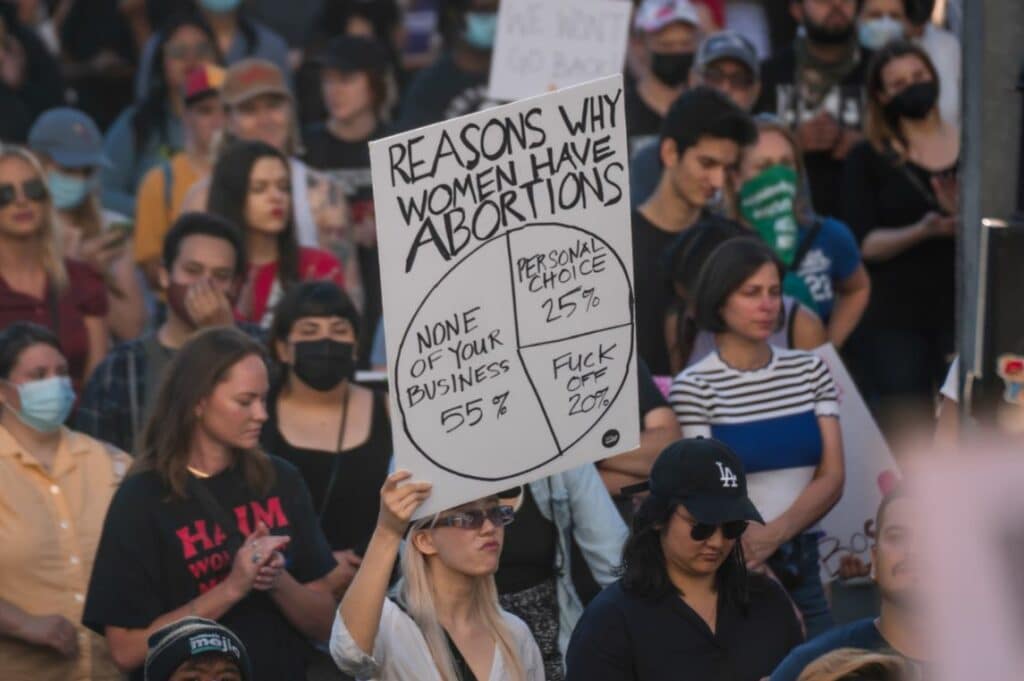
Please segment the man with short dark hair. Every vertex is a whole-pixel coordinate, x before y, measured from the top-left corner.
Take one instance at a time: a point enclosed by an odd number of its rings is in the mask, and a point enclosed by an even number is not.
[[[156,331],[115,347],[91,375],[75,416],[75,429],[112,444],[130,454],[149,413],[164,370],[176,350],[198,331],[208,327],[234,324],[233,303],[240,290],[246,269],[244,247],[238,230],[228,222],[208,214],[186,213],[177,220],[165,238],[158,280],[167,300],[167,319]],[[262,339],[262,332],[252,325],[241,325],[245,332]]]
[[[665,314],[673,298],[671,286],[662,266],[663,256],[671,241],[679,234],[694,225],[725,184],[726,172],[737,163],[741,147],[754,142],[757,134],[750,116],[720,92],[705,86],[685,92],[669,109],[662,127],[659,155],[663,170],[656,189],[649,199],[634,211],[632,219],[637,336],[639,353],[655,376],[671,374],[664,330]]]
[[[689,86],[694,88],[704,85],[719,90],[745,111],[751,111],[761,92],[760,67],[755,47],[746,37],[733,31],[725,30],[710,35],[704,39],[697,51],[689,77]],[[661,175],[658,140],[653,140],[634,150],[630,165],[630,195],[633,205],[640,205],[651,196]]]
[[[794,649],[772,674],[770,681],[796,681],[806,666],[823,655],[840,648],[855,648],[869,650],[892,650],[913,661],[920,660],[926,651],[916,548],[916,524],[913,519],[913,502],[904,491],[897,489],[884,498],[877,511],[875,544],[872,550],[872,570],[881,595],[881,616],[856,621],[828,632]]]
[[[762,64],[762,96],[756,107],[756,111],[775,113],[796,131],[804,154],[814,209],[825,216],[838,214],[844,160],[850,148],[861,138],[863,89],[868,57],[859,44],[856,23],[859,0],[789,0],[791,13],[802,28],[792,46],[782,49]]]

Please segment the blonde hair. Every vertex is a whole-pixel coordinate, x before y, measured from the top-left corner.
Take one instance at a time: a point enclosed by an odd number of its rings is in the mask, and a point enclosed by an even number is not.
[[[437,617],[434,591],[430,574],[430,567],[425,557],[415,546],[413,535],[419,532],[428,531],[437,516],[419,520],[411,526],[409,536],[402,550],[401,563],[402,580],[399,588],[402,601],[423,635],[432,658],[443,681],[459,681],[457,675],[445,632]],[[525,672],[515,642],[502,614],[498,601],[497,589],[492,575],[474,577],[472,593],[473,612],[481,621],[496,642],[506,666],[508,678],[514,681],[526,681]]]
[[[58,294],[63,293],[69,283],[63,255],[63,249],[52,202],[47,192],[44,202],[43,221],[38,236],[41,263],[47,274],[48,279]],[[41,163],[33,153],[24,147],[0,144],[0,160],[9,159],[18,159],[28,164],[41,182],[46,183],[46,174]]]
[[[798,223],[807,224],[814,221],[815,215],[809,195],[805,164],[801,147],[794,131],[780,119],[773,115],[762,114],[754,117],[754,122],[758,132],[758,141],[765,132],[778,134],[784,138],[789,145],[793,153],[797,178],[797,192],[794,201],[794,210]],[[742,222],[739,204],[739,186],[734,186],[727,193],[727,204],[731,218]],[[740,149],[740,158],[741,162],[757,143],[756,139],[754,143]]]
[[[819,658],[807,666],[796,681],[913,681],[917,677],[912,667],[904,658],[892,653],[875,652],[854,648],[839,648]]]

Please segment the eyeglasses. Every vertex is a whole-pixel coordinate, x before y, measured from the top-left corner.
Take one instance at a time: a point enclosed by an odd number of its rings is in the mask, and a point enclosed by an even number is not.
[[[35,202],[43,202],[48,196],[46,185],[41,179],[36,178],[22,183],[21,188],[21,195],[26,199]],[[18,197],[18,192],[17,185],[10,183],[0,184],[0,209],[4,208],[15,202]]]
[[[704,81],[709,85],[717,88],[727,84],[733,88],[745,90],[750,88],[754,85],[755,80],[751,73],[744,71],[727,72],[713,66],[709,66],[704,69],[702,75]]]
[[[693,540],[699,542],[705,541],[713,536],[721,526],[723,537],[728,540],[734,540],[738,539],[743,535],[747,528],[749,523],[743,520],[731,521],[720,524],[701,523],[690,519],[680,515],[680,518],[691,524],[691,530],[690,535]]]
[[[459,529],[465,529],[476,530],[481,528],[487,519],[497,527],[502,527],[511,523],[514,519],[514,509],[510,506],[501,505],[485,509],[474,509],[455,512],[440,517],[433,523],[432,527],[449,527]]]
[[[184,43],[170,43],[165,46],[164,52],[166,57],[177,60],[182,60],[190,58],[200,60],[211,59],[215,57],[215,53],[213,47],[207,43],[199,43],[192,45]]]

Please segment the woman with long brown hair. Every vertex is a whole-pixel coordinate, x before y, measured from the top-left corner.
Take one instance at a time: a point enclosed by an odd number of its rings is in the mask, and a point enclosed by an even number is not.
[[[34,155],[24,148],[0,145],[0,329],[17,321],[31,321],[46,327],[56,334],[69,365],[69,373],[77,391],[104,356],[108,347],[107,315],[107,292],[101,278],[85,264],[64,257],[62,241],[57,232],[51,197],[47,188],[45,172]]]
[[[887,433],[918,421],[931,424],[933,398],[953,349],[955,235],[958,229],[957,170],[961,142],[956,127],[942,119],[938,107],[939,77],[926,52],[912,43],[896,41],[878,51],[868,70],[866,140],[852,150],[847,160],[842,217],[857,238],[872,281],[873,293],[860,328],[849,343],[851,366],[867,399],[878,411],[880,424]]]
[[[106,636],[115,662],[135,680],[141,681],[148,636],[167,624],[190,614],[220,621],[236,632],[252,654],[256,681],[285,681],[304,678],[311,641],[327,639],[335,602],[325,577],[335,566],[301,477],[292,466],[258,450],[260,429],[266,418],[267,369],[261,346],[236,328],[216,328],[200,334],[178,351],[167,370],[132,471],[115,496],[105,522],[83,616],[85,625]]]

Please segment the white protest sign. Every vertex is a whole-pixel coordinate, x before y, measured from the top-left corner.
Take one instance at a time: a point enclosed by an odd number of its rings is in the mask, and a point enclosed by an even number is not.
[[[856,555],[866,564],[871,562],[870,549],[873,542],[873,523],[878,506],[883,496],[883,489],[890,486],[899,476],[899,469],[882,434],[834,347],[829,344],[814,350],[829,367],[839,395],[840,417],[845,463],[845,480],[842,498],[822,520],[820,525],[825,534],[819,543],[822,579],[827,582],[837,578],[840,561],[846,555]]]
[[[511,101],[622,72],[625,58],[632,4],[625,0],[502,0],[499,10],[498,24],[491,64],[489,97],[496,101]]]
[[[370,145],[379,245],[396,465],[435,485],[430,498],[417,514],[421,516],[639,446],[627,152],[621,75],[615,76],[386,138]]]

